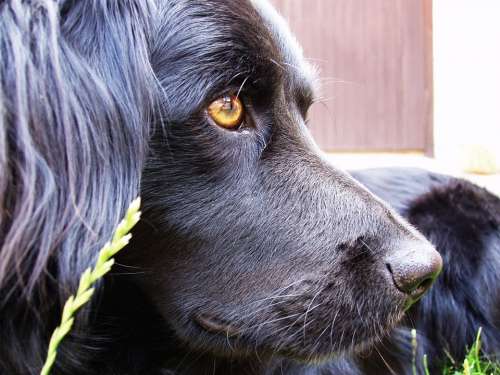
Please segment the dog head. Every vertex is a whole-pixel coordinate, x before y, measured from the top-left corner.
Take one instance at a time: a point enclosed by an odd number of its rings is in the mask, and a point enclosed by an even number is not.
[[[275,353],[303,360],[316,360],[358,347],[383,334],[425,290],[440,269],[441,259],[428,242],[380,201],[344,173],[330,165],[315,146],[306,127],[307,111],[314,99],[314,74],[281,18],[266,2],[245,0],[17,1],[0,2],[0,128],[0,280],[2,316],[13,317],[0,322],[0,328],[9,341],[2,352],[1,365],[11,373],[27,373],[39,368],[56,315],[70,292],[78,287],[78,276],[93,263],[98,251],[141,184],[145,217],[122,261],[144,269],[134,280],[146,293],[166,323],[189,348],[220,356]],[[68,349],[73,365],[78,351]],[[79,324],[85,325],[85,316],[79,315]]]
[[[164,125],[155,128],[151,143],[150,155],[143,173],[144,222],[138,230],[127,262],[144,268],[145,273],[136,279],[151,299],[166,322],[188,347],[219,355],[241,355],[254,350],[261,353],[276,353],[304,360],[316,360],[359,347],[382,335],[398,321],[406,307],[424,292],[440,270],[442,260],[429,243],[385,205],[347,175],[329,164],[315,145],[306,126],[307,112],[314,99],[315,75],[283,21],[269,4],[263,1],[168,1],[160,7],[159,26],[152,45],[151,62],[164,94],[156,122]]]

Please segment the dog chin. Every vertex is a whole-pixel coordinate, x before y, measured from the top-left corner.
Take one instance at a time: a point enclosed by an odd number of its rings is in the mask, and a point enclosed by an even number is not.
[[[323,340],[313,339],[311,344],[305,345],[302,341],[302,334],[292,336],[297,336],[296,340],[286,343],[282,341],[270,339],[273,335],[262,332],[264,339],[248,336],[238,331],[237,325],[212,318],[208,319],[197,317],[193,321],[198,333],[198,340],[186,340],[191,346],[194,342],[200,352],[209,352],[217,356],[228,358],[242,358],[257,354],[259,358],[273,358],[277,356],[308,365],[319,365],[344,356],[366,353],[390,333],[391,329],[399,323],[404,316],[403,309],[400,310],[392,316],[385,323],[373,324],[377,331],[367,332],[361,337],[356,338],[355,332],[345,333],[339,339],[339,335],[330,337],[330,329],[327,325],[319,335],[325,334]]]
[[[392,326],[385,329],[381,332],[373,333],[373,336],[366,337],[359,341],[351,342],[348,346],[334,350],[331,346],[322,350],[316,347],[310,348],[305,347],[298,350],[282,350],[276,351],[277,354],[288,359],[307,365],[321,365],[332,361],[337,358],[341,358],[345,356],[354,356],[369,352],[389,334]]]

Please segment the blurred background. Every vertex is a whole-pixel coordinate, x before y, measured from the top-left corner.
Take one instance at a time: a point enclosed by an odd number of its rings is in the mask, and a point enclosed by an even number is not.
[[[415,166],[466,177],[500,194],[500,0],[271,0],[287,20],[303,48],[306,58],[319,68],[322,88],[320,101],[314,105],[310,114],[311,131],[319,145],[327,152],[334,163],[349,169],[383,166]]]

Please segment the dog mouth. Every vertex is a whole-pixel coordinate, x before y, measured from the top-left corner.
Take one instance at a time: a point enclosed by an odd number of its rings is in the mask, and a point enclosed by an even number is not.
[[[258,332],[264,336],[258,337],[247,327],[262,327],[266,325],[266,321],[256,324],[243,324],[239,322],[233,322],[205,312],[194,314],[192,320],[205,336],[215,344],[216,352],[221,353],[220,347],[230,355],[243,355],[251,350],[264,354],[277,354],[285,358],[289,358],[306,364],[323,363],[343,353],[359,353],[363,352],[387,335],[390,331],[404,316],[404,307],[398,303],[396,307],[386,317],[376,324],[371,321],[365,321],[365,326],[353,331],[345,327],[337,327],[334,321],[321,322],[317,333],[309,332],[305,334],[306,324],[302,321],[291,329],[290,324],[284,320],[284,324],[278,328],[270,328],[266,333]],[[286,338],[268,333],[275,331],[283,332],[290,331],[290,335]],[[352,321],[345,324],[351,325]],[[281,320],[279,317],[274,320]]]
[[[198,326],[207,333],[223,335],[227,337],[234,337],[240,335],[240,330],[234,325],[227,321],[210,314],[203,313],[194,315],[193,319]]]

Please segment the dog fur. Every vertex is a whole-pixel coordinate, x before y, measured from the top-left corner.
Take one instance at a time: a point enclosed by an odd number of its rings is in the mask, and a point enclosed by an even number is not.
[[[396,374],[412,374],[411,362],[412,354],[410,328],[416,328],[418,335],[418,350],[416,360],[419,374],[425,374],[422,367],[424,354],[428,355],[431,374],[440,374],[442,368],[453,359],[455,363],[460,363],[477,336],[478,329],[482,328],[482,350],[493,360],[500,357],[500,289],[498,268],[500,264],[500,199],[486,190],[464,180],[416,169],[405,169],[394,168],[353,172],[354,176],[378,195],[387,201],[424,234],[436,247],[441,254],[444,262],[443,272],[429,292],[409,312],[403,323],[368,356],[361,361],[363,370],[367,374],[389,374],[388,366]]]
[[[390,265],[412,273],[405,259],[410,253],[417,265],[425,267],[438,255],[422,234],[400,217],[404,215],[435,244],[449,267],[430,294],[412,308],[407,319],[418,327],[422,352],[431,353],[433,369],[444,359],[442,347],[459,357],[480,324],[485,330],[485,347],[491,354],[498,350],[498,286],[495,268],[498,264],[498,199],[473,185],[422,172],[368,172],[353,175],[398,210],[399,214],[345,173],[329,165],[314,144],[304,123],[314,96],[314,74],[283,21],[267,2],[236,0],[65,0],[8,0],[0,3],[0,249],[0,370],[1,374],[39,374],[49,339],[66,298],[76,289],[79,275],[90,265],[133,197],[142,194],[144,215],[130,247],[118,258],[118,265],[99,287],[92,304],[79,313],[74,329],[62,344],[53,374],[244,374],[387,373],[387,365],[408,373],[406,322],[393,331],[413,297],[398,289]],[[245,103],[247,115],[242,127],[233,133],[210,123],[205,110],[210,102],[227,93],[238,94]],[[443,327],[443,321],[456,325],[465,319],[462,329]],[[470,246],[477,246],[478,257],[469,256]]]

